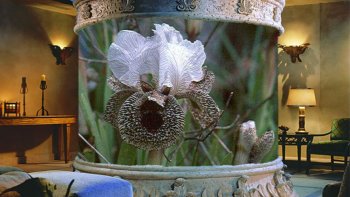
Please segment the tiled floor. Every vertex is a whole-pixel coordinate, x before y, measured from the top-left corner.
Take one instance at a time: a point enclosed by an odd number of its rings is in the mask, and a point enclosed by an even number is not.
[[[299,195],[301,197],[321,197],[323,188],[328,184],[332,183],[341,182],[342,180],[344,170],[343,170],[342,166],[337,166],[333,172],[328,165],[314,165],[310,171],[310,175],[306,175],[303,167],[298,169],[297,169],[293,162],[286,162],[289,167],[286,171],[292,175],[292,179],[294,186],[295,190]]]

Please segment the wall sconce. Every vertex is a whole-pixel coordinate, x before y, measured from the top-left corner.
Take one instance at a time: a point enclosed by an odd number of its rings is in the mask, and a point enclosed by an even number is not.
[[[310,44],[309,43],[305,43],[301,45],[291,46],[282,45],[278,44],[278,48],[280,48],[289,55],[290,55],[292,63],[296,63],[297,58],[299,62],[302,62],[300,58],[300,55],[303,54]]]
[[[62,49],[57,45],[55,45],[49,44],[49,46],[53,55],[56,59],[56,65],[66,65],[65,60],[70,57],[72,54],[74,48],[70,47],[65,47]]]

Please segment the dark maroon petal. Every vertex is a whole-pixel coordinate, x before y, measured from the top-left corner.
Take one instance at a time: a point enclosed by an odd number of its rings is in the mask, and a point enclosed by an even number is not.
[[[168,147],[174,144],[183,131],[184,127],[184,113],[173,96],[167,96],[164,103],[165,103],[164,107],[160,105],[152,99],[152,92],[142,93],[144,92],[136,92],[126,100],[119,111],[118,122],[120,134],[123,140],[139,148],[149,150],[157,150]]]
[[[118,113],[120,109],[120,108],[127,98],[129,98],[133,93],[134,95],[134,91],[128,90],[121,90],[123,91],[119,91],[113,94],[109,100],[108,100],[104,114],[104,120],[107,122],[111,123],[113,126],[113,127],[118,128]]]

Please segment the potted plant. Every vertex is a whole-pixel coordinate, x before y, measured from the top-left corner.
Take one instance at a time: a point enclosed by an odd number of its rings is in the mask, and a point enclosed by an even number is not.
[[[138,18],[128,17],[110,21],[102,21],[112,16],[99,15],[97,10],[114,8],[99,6],[79,0],[76,4],[78,11],[78,29],[98,20],[102,22],[81,31],[81,61],[79,74],[80,128],[81,133],[97,148],[98,156],[88,147],[83,148],[83,156],[75,160],[74,167],[80,171],[119,176],[132,182],[135,196],[243,196],[256,195],[289,196],[294,195],[291,183],[284,175],[282,162],[277,156],[275,134],[272,130],[276,130],[275,114],[276,106],[275,84],[276,75],[274,63],[275,34],[273,29],[252,25],[177,19]],[[241,4],[241,12],[249,8],[249,4]],[[127,0],[127,4],[117,8],[126,8],[134,5]],[[96,12],[85,9],[89,4]],[[163,22],[177,26],[179,30]]]

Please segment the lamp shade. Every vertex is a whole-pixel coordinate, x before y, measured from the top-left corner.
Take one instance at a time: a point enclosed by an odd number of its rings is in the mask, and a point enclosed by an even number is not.
[[[314,89],[290,89],[288,98],[287,103],[288,106],[314,106],[316,105],[316,101]]]

